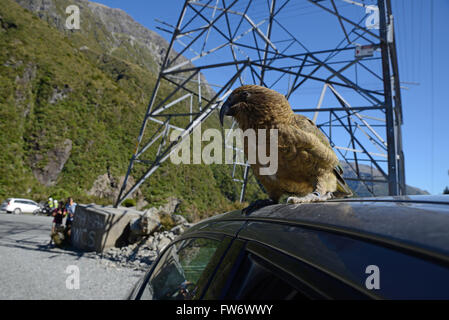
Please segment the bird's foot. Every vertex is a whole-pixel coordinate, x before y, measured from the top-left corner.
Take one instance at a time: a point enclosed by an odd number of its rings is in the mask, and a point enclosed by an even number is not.
[[[254,201],[247,207],[243,209],[242,208],[242,213],[246,215],[248,215],[257,210],[266,206],[277,204],[277,202],[271,199],[262,199],[264,200],[259,199],[259,200]]]
[[[298,204],[315,202],[324,201],[328,200],[332,198],[332,193],[330,192],[325,193],[327,194],[322,195],[318,192],[314,192],[302,197],[296,197],[292,196],[287,199],[287,204]]]

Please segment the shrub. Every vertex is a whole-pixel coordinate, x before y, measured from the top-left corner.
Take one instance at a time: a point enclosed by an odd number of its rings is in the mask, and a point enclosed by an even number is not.
[[[164,231],[168,231],[172,229],[175,225],[175,223],[171,215],[167,214],[162,214],[160,217],[160,221],[162,226],[162,230]]]
[[[135,207],[136,205],[136,200],[134,199],[126,199],[122,202],[122,206],[129,208],[130,207]]]

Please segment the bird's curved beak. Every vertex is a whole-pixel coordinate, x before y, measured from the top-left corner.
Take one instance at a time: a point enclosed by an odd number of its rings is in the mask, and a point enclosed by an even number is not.
[[[220,110],[220,114],[219,116],[221,125],[223,126],[224,117],[225,115],[229,116],[233,116],[235,113],[232,107],[232,105],[229,98],[228,98],[222,106]]]

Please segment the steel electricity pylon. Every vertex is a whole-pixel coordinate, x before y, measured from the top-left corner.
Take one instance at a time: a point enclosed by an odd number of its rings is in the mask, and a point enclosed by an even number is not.
[[[279,91],[288,98],[294,111],[309,116],[326,135],[341,161],[349,164],[346,179],[360,181],[375,196],[374,182],[387,183],[390,195],[405,194],[404,159],[401,134],[402,116],[401,97],[393,19],[390,0],[367,1],[337,0],[209,0],[199,1],[187,0],[182,7],[176,26],[162,21],[159,29],[170,33],[171,37],[139,134],[135,151],[131,158],[126,177],[117,200],[116,207],[129,196],[166,161],[184,139],[212,115],[234,88],[244,84],[259,84]],[[250,169],[246,161],[235,160],[232,176],[241,183],[241,200],[243,200]],[[138,164],[145,167],[134,185],[126,189],[128,178]],[[168,139],[172,130],[180,132],[179,138],[173,142]],[[145,160],[148,149],[157,144],[157,152]],[[170,92],[160,90],[162,81],[170,85]],[[377,169],[378,175],[367,174],[365,168]],[[243,173],[237,174],[239,167]]]

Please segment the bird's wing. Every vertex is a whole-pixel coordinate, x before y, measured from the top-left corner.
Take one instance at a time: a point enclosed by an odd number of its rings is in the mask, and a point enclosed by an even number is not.
[[[333,171],[337,179],[337,187],[336,196],[348,196],[352,195],[352,191],[343,178],[343,170],[339,163],[339,161],[328,140],[324,133],[309,119],[303,115],[295,114],[291,124],[292,130],[288,131],[290,136],[290,142],[297,147],[295,148],[291,147],[288,151],[296,153],[289,156],[293,157],[297,156],[298,149],[306,150],[314,156],[325,162],[330,166],[333,166]]]
[[[331,146],[327,138],[321,130],[317,127],[313,121],[303,115],[295,114],[294,117],[295,123],[299,128],[312,134],[318,138],[326,147],[331,148]]]
[[[279,128],[279,146],[280,152],[287,156],[287,159],[291,158],[292,159],[297,157],[301,151],[305,151],[313,157],[321,162],[325,163],[329,166],[336,166],[338,163],[338,159],[325,135],[316,127],[314,123],[304,116],[295,114],[293,118],[287,123],[283,123]]]

